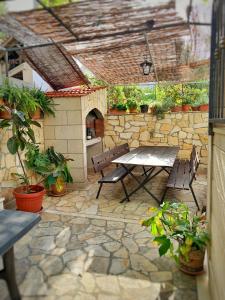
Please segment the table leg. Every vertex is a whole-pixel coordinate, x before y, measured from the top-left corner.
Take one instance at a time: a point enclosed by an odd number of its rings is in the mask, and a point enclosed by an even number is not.
[[[15,269],[14,258],[14,251],[12,246],[3,256],[3,263],[4,269],[0,271],[0,278],[5,280],[7,284],[10,296],[12,300],[21,300],[21,298],[17,284],[16,279]]]
[[[145,187],[145,184],[155,177],[156,176],[163,171],[169,172],[163,167],[161,167],[156,173],[152,175],[156,167],[152,167],[152,168],[148,174],[146,175],[144,180],[142,181],[141,181],[124,165],[122,165],[133,178],[137,181],[139,185],[131,192],[130,192],[128,196],[130,197],[131,196],[135,193],[140,189],[142,188],[153,198],[160,204],[161,201],[151,192]],[[122,199],[121,203],[125,201],[127,199],[125,198],[123,199]]]

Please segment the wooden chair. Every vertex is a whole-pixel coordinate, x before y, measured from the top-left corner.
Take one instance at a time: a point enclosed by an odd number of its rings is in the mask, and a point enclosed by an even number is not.
[[[170,188],[177,189],[190,190],[191,192],[198,210],[200,209],[194,191],[192,187],[193,180],[196,179],[196,173],[200,162],[198,156],[195,145],[194,145],[191,153],[190,160],[182,160],[178,159],[176,160],[172,169],[169,175],[168,181],[166,187],[166,188],[162,197],[161,202],[162,203],[166,195],[168,189]]]
[[[94,156],[93,155],[92,160],[95,173],[96,172],[100,172],[102,176],[102,178],[97,182],[100,184],[99,189],[97,193],[96,200],[99,197],[102,187],[104,183],[117,183],[119,180],[121,183],[127,200],[129,201],[129,198],[128,193],[123,180],[128,174],[129,172],[124,167],[120,166],[116,166],[116,168],[106,174],[104,174],[104,169],[110,165],[113,160],[129,152],[129,147],[127,143],[122,145],[121,145],[114,148],[110,150]],[[130,169],[135,167],[129,167],[129,171]]]

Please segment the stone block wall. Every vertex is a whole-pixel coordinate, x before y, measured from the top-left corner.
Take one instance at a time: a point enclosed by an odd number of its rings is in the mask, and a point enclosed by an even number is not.
[[[207,168],[208,142],[208,113],[198,112],[189,112],[185,113],[181,113],[166,113],[164,119],[158,119],[151,114],[129,114],[117,116],[111,115],[107,115],[105,118],[105,130],[104,145],[105,149],[110,149],[117,145],[128,142],[131,149],[143,145],[176,146],[180,146],[179,157],[189,159],[191,151],[193,145],[196,145],[200,158],[202,167]]]
[[[63,153],[67,157],[74,159],[74,161],[69,161],[68,163],[74,182],[79,183],[85,182],[87,178],[87,158],[86,135],[86,117],[89,112],[95,108],[97,108],[102,113],[103,117],[107,110],[106,89],[102,89],[90,94],[80,97],[63,97],[53,98],[54,103],[56,104],[55,108],[56,110],[55,117],[46,117],[44,121],[44,132],[45,148],[53,145],[56,151]]]

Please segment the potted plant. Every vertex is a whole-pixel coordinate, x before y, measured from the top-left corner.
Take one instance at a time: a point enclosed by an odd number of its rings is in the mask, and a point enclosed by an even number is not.
[[[127,109],[127,105],[123,103],[119,102],[116,107],[117,107],[117,108],[119,112],[119,114],[125,114]]]
[[[34,173],[41,177],[41,182],[43,182],[46,188],[51,195],[56,196],[63,196],[66,192],[66,183],[72,183],[73,181],[72,177],[69,170],[67,162],[74,160],[70,158],[66,158],[60,153],[55,151],[54,147],[50,147],[45,151],[40,151],[39,147],[32,145],[26,154],[26,158],[25,163],[26,167]]]
[[[119,112],[117,108],[117,105],[118,104],[115,103],[111,104],[111,105],[109,109],[109,113],[113,115],[118,115],[118,111]]]
[[[182,104],[182,111],[186,111],[184,112],[191,111],[192,109],[192,103],[193,103],[192,99],[187,96],[184,95],[183,97]]]
[[[150,232],[154,236],[154,240],[159,246],[159,255],[162,256],[169,252],[171,255],[179,265],[180,270],[188,274],[195,275],[199,274],[203,272],[203,266],[205,249],[209,241],[209,236],[207,230],[205,218],[204,216],[193,215],[185,204],[164,202],[159,208],[153,208],[151,209],[153,216],[143,221],[142,220],[142,225],[150,228]]]
[[[22,112],[15,109],[11,109],[11,120],[2,120],[0,123],[0,128],[7,128],[12,127],[11,134],[7,142],[7,147],[9,151],[12,155],[17,155],[19,160],[20,165],[23,173],[17,174],[19,173],[14,174],[21,180],[22,185],[14,189],[13,193],[16,199],[17,209],[25,211],[36,212],[41,211],[42,205],[43,197],[45,193],[44,187],[39,184],[32,184],[23,162],[21,154],[25,151],[32,145],[36,143],[35,138],[34,132],[32,128],[32,125],[40,127],[40,124],[27,116]]]
[[[142,113],[148,113],[149,107],[149,105],[144,103],[140,105],[141,114]]]
[[[209,110],[208,97],[208,96],[207,92],[203,92],[205,91],[203,90],[201,95],[199,99],[198,98],[199,111],[207,111]]]
[[[130,113],[137,113],[137,103],[135,99],[133,98],[129,98],[131,99],[128,99],[127,103],[127,107],[128,107]]]
[[[158,120],[159,119],[163,119],[166,112],[168,111],[168,107],[164,104],[160,103],[156,103],[152,108],[152,114],[156,116]]]
[[[45,115],[50,115],[55,116],[54,108],[54,104],[52,99],[47,96],[42,90],[35,88],[31,88],[33,89],[28,90],[31,96],[34,98],[38,105],[36,109],[32,114],[32,118],[35,119],[33,120],[40,119],[42,115],[47,114]]]
[[[198,111],[199,109],[199,103],[197,102],[193,103],[192,103],[191,107],[192,111]]]

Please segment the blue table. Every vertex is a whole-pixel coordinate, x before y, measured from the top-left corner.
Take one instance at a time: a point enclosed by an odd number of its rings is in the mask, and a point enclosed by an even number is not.
[[[3,270],[0,271],[0,279],[4,279],[6,281],[10,295],[12,300],[19,300],[21,299],[16,281],[15,271],[14,256],[14,252],[13,247],[16,242],[20,239],[38,223],[41,219],[39,215],[31,213],[9,210],[0,210],[0,253],[3,257]]]

